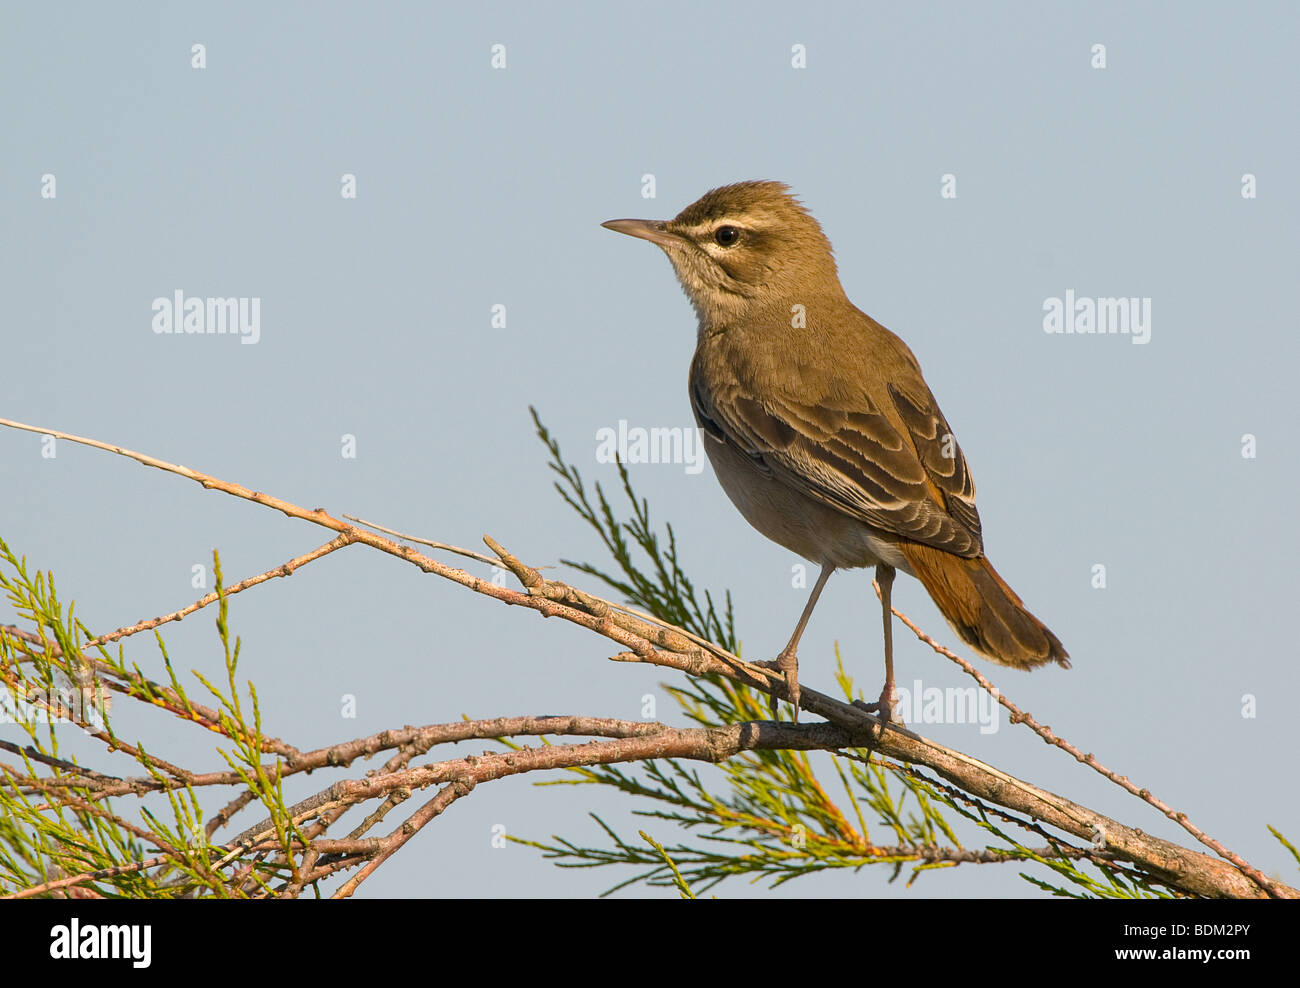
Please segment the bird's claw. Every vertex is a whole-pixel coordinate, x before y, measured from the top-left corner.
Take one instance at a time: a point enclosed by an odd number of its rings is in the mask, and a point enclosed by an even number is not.
[[[876,714],[882,721],[902,725],[903,723],[902,717],[898,713],[899,698],[896,690],[892,684],[887,683],[882,690],[880,697],[877,701],[869,703],[859,700],[852,701],[852,705],[870,713]]]
[[[798,670],[797,655],[793,652],[783,651],[775,660],[756,662],[755,665],[781,672],[785,677],[787,697],[793,708],[793,719],[797,723],[799,712],[800,689],[798,681]],[[777,711],[779,699],[775,692],[770,697],[770,707],[772,718],[777,720]]]

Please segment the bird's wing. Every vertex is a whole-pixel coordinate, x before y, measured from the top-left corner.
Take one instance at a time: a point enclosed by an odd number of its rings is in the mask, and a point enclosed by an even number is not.
[[[703,429],[715,440],[730,443],[782,482],[877,529],[965,557],[979,556],[983,550],[974,484],[963,455],[929,389],[917,373],[887,387],[900,428],[864,394],[855,394],[850,402],[824,399],[816,405],[802,403],[785,394],[756,396],[737,384],[710,388],[693,368],[690,391],[694,412]]]

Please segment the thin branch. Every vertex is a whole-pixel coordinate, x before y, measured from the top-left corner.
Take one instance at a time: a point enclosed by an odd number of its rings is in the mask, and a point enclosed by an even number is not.
[[[274,578],[291,576],[298,568],[352,543],[353,539],[346,531],[309,553],[301,555],[269,570],[224,588],[221,593],[228,597]],[[84,647],[91,647],[115,641],[142,631],[151,630],[163,624],[180,620],[192,613],[219,600],[217,592],[212,592],[180,610],[124,627],[87,641]]]
[[[337,899],[352,897],[359,885],[383,863],[456,800],[472,792],[476,783],[473,778],[454,778],[436,796],[425,804],[402,825],[384,840],[384,850],[368,862],[360,871],[341,886],[330,898]]]
[[[969,662],[928,635],[896,607],[891,607],[892,612],[921,640],[934,650],[957,664],[989,694],[1010,711],[1012,723],[1023,723],[1046,742],[1062,749],[1128,792],[1152,806],[1222,857],[1235,865],[1273,897],[1290,897],[1288,887],[1271,879],[1192,823],[1185,812],[1176,811],[1154,796],[1149,789],[1142,788],[1100,763],[1092,753],[1085,754],[1072,744],[1053,733],[1048,726],[1039,724],[1028,712],[1023,711],[1011,701]],[[1102,844],[1109,840],[1109,832],[1103,829],[1092,838]],[[878,584],[873,581],[878,597],[881,593]]]
[[[746,724],[717,730],[794,731],[775,746],[786,748],[836,748],[865,745],[903,761],[926,765],[973,795],[1033,816],[1089,841],[1104,832],[1108,848],[1118,857],[1138,863],[1162,881],[1207,896],[1300,896],[1300,892],[1264,878],[1234,855],[1233,866],[1138,831],[894,725],[887,725],[851,706],[805,688],[803,707],[832,721],[829,725]],[[722,675],[767,693],[784,694],[784,680],[684,631],[643,619],[557,581],[545,580],[490,539],[486,542],[525,585],[524,593],[501,587],[329,515],[324,509],[307,510],[282,499],[110,444],[2,419],[4,425],[105,450],[332,530],[480,593],[585,627],[618,643],[625,650],[614,659],[653,663],[697,675]],[[317,813],[326,806],[352,805],[402,784],[420,787],[463,779],[477,781],[535,769],[663,757],[716,759],[717,752],[697,750],[689,732],[663,732],[579,746],[558,746],[407,769],[399,773],[336,784],[304,810]],[[1185,826],[1185,815],[1162,809]],[[817,730],[824,732],[815,743],[809,740]],[[285,753],[291,763],[301,752]],[[723,746],[731,755],[742,748]],[[1205,841],[1218,852],[1222,846]]]

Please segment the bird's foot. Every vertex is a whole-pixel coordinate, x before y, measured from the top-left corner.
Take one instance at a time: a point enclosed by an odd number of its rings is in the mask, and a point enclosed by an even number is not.
[[[879,716],[881,720],[899,725],[903,724],[902,718],[898,711],[899,698],[894,684],[886,682],[878,701],[867,703],[861,700],[854,700],[852,705]]]
[[[798,722],[800,691],[798,680],[798,663],[795,651],[788,649],[782,651],[775,660],[755,662],[754,665],[779,671],[784,675],[786,684],[787,698],[793,706],[793,721]],[[772,717],[775,721],[777,715],[778,697],[774,692],[770,697],[770,706]]]

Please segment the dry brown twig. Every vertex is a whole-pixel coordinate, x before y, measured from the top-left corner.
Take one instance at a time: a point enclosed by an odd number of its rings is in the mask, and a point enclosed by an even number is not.
[[[283,758],[282,777],[326,766],[339,767],[388,749],[396,752],[381,772],[336,783],[290,808],[298,825],[315,819],[294,876],[277,894],[290,896],[346,867],[361,867],[334,895],[344,898],[434,818],[480,783],[530,771],[661,758],[719,761],[750,749],[828,750],[863,747],[908,764],[926,766],[964,792],[1091,842],[1104,835],[1096,850],[1109,860],[1132,862],[1159,881],[1193,894],[1217,897],[1300,897],[1300,892],[1268,878],[1164,804],[1050,732],[1008,700],[970,664],[926,635],[896,608],[893,612],[938,653],[956,662],[1013,713],[1013,719],[1162,812],[1225,859],[1216,858],[1142,832],[898,726],[884,724],[858,708],[804,687],[802,708],[826,718],[827,724],[748,723],[717,728],[673,729],[664,725],[583,718],[512,718],[391,731],[306,753],[276,739],[262,738],[263,751]],[[0,418],[1,425],[105,450],[337,532],[337,536],[318,548],[224,590],[227,596],[296,570],[347,545],[364,544],[481,594],[577,624],[612,640],[623,649],[612,660],[649,663],[695,675],[721,675],[763,692],[783,694],[783,680],[684,630],[543,576],[485,535],[496,559],[440,543],[425,543],[509,569],[521,582],[523,591],[500,587],[346,520],[115,445]],[[545,733],[605,737],[582,745],[550,745],[409,767],[410,760],[442,742]],[[151,758],[162,774],[123,780],[82,773],[79,788],[96,799],[176,787],[233,784],[233,772],[193,773]],[[268,830],[269,822],[252,827],[225,845],[228,862],[254,851],[284,860],[284,845]],[[442,788],[390,833],[380,838],[361,837],[414,791],[436,785]],[[184,608],[92,639],[88,646],[112,642],[186,616],[218,600],[212,593]],[[374,799],[385,801],[343,842],[318,836],[349,808]],[[220,718],[154,682],[147,687],[215,730]],[[27,780],[29,786],[66,805],[66,779]],[[93,881],[99,873],[86,872],[18,893],[25,896]],[[209,822],[210,832],[229,821],[250,799],[240,797]],[[113,669],[88,654],[82,657],[92,670],[113,679]],[[124,691],[143,685],[127,678],[111,687]],[[24,631],[5,628],[12,639],[23,640]]]

